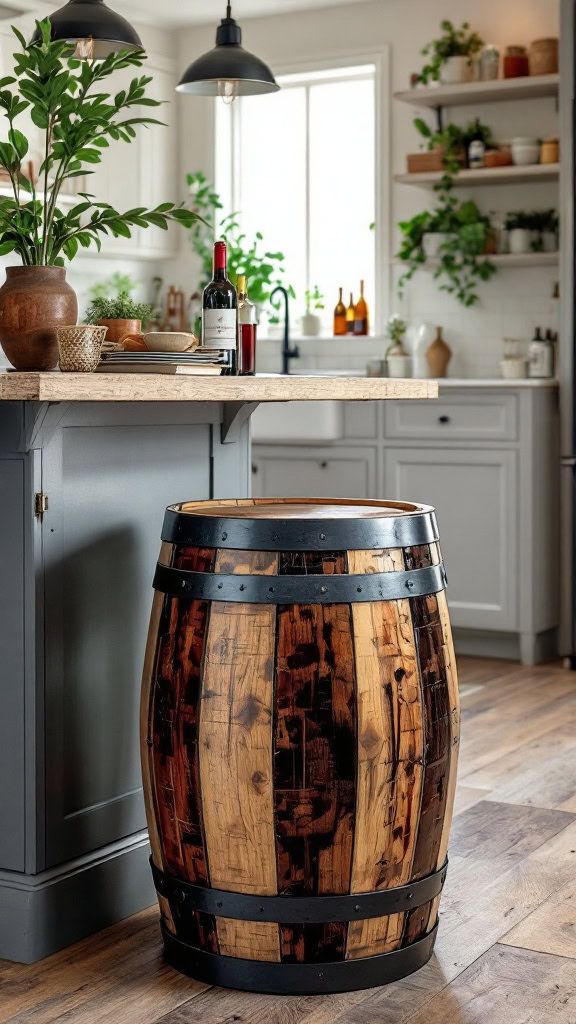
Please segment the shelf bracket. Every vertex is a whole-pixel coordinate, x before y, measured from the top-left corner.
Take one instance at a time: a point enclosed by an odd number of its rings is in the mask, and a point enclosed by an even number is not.
[[[225,402],[223,408],[223,418],[221,424],[221,444],[235,443],[239,440],[242,427],[244,426],[260,403],[258,402]]]

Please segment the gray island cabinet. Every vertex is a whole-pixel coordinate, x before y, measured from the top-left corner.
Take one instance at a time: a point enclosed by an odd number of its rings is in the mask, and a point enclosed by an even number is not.
[[[140,680],[151,599],[151,585],[165,506],[181,500],[248,496],[250,485],[249,417],[259,402],[283,401],[425,399],[438,395],[435,382],[291,377],[225,378],[6,372],[0,374],[0,957],[30,963],[154,902],[140,775],[138,731]]]

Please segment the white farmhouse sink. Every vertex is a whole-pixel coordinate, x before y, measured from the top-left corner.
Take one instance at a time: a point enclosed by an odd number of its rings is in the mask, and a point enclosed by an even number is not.
[[[336,440],[343,436],[343,410],[341,401],[294,401],[282,403],[261,403],[251,417],[253,443],[279,442],[315,442]]]

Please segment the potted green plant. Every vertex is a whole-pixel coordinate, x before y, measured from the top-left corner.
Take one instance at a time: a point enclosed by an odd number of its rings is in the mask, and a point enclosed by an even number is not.
[[[507,214],[504,226],[507,232],[508,242],[508,249],[511,254],[519,255],[529,253],[531,250],[533,233],[533,215],[525,211],[512,211]]]
[[[397,257],[407,265],[398,282],[399,296],[403,295],[406,284],[429,259],[434,261],[433,275],[441,290],[453,295],[465,306],[474,305],[478,300],[476,289],[479,282],[489,280],[496,271],[495,265],[486,256],[493,234],[489,218],[481,213],[476,203],[468,200],[460,203],[453,195],[447,183],[439,195],[438,203],[432,211],[425,211],[406,221],[399,224],[402,235],[402,242]],[[425,240],[427,235],[441,235],[433,244]]]
[[[531,245],[532,251],[545,252],[556,252],[558,248],[559,219],[557,211],[553,208],[534,211],[531,216],[532,238]]]
[[[421,54],[429,59],[420,72],[419,81],[425,85],[439,80],[442,84],[453,84],[468,81],[470,77],[472,57],[482,49],[484,42],[476,32],[470,32],[469,22],[465,22],[457,29],[450,20],[443,20],[441,24],[442,34],[440,38],[432,41],[422,49]]]
[[[439,150],[442,155],[442,163],[448,174],[456,174],[468,161],[468,153],[471,142],[481,141],[486,148],[494,145],[491,129],[476,118],[463,128],[452,123],[446,125],[440,129],[433,130],[422,117],[416,117],[413,123],[419,133],[426,140],[426,146],[429,151]]]
[[[397,314],[393,314],[388,320],[385,329],[385,334],[390,343],[386,351],[388,376],[394,378],[403,378],[409,376],[411,363],[411,358],[404,346],[407,322]]]
[[[308,288],[305,292],[306,313],[301,317],[301,330],[304,337],[308,336],[313,337],[320,335],[322,326],[321,319],[316,311],[321,311],[325,309],[324,301],[324,297],[316,284],[311,290]]]
[[[153,310],[152,305],[136,303],[125,291],[113,298],[107,298],[97,297],[93,299],[87,311],[84,319],[86,324],[94,324],[107,327],[106,341],[114,344],[123,345],[128,341],[134,342],[134,347],[146,348],[142,338],[142,328],[152,316]]]
[[[141,51],[112,53],[102,61],[82,61],[69,57],[71,47],[64,41],[51,42],[50,20],[38,22],[42,42],[29,46],[19,30],[14,29],[22,50],[14,55],[14,72],[0,80],[0,106],[8,125],[7,137],[0,144],[0,163],[9,175],[13,196],[0,198],[0,256],[15,252],[23,265],[7,268],[7,280],[0,290],[0,341],[11,364],[19,370],[43,370],[55,367],[58,357],[56,328],[77,323],[77,298],[65,279],[65,260],[73,260],[80,248],[101,247],[102,236],[131,237],[131,228],[155,226],[166,229],[170,220],[190,228],[196,219],[196,213],[168,201],[151,210],[139,206],[122,213],[86,192],[66,211],[58,207],[58,195],[69,180],[92,173],[110,142],[132,142],[139,126],[162,123],[141,114],[141,106],[159,106],[159,102],[145,95],[151,77],[135,77],[129,86],[114,95],[105,91],[104,82],[119,69],[142,66],[147,56]],[[37,183],[23,174],[30,142],[16,125],[24,111],[44,134],[43,155]]]

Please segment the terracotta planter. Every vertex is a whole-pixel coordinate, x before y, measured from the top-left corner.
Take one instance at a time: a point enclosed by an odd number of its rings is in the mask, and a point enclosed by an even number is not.
[[[98,326],[103,326],[108,328],[106,337],[106,341],[125,347],[125,342],[129,341],[135,343],[131,348],[141,348],[145,351],[146,347],[142,334],[142,325],[140,320],[114,319],[103,319],[98,322]]]
[[[75,292],[66,282],[66,270],[60,267],[24,266],[6,268],[6,280],[0,289],[0,342],[7,357],[14,368],[21,371],[43,371],[53,369],[58,363],[57,328],[77,323],[78,305]]]

